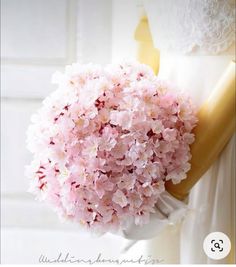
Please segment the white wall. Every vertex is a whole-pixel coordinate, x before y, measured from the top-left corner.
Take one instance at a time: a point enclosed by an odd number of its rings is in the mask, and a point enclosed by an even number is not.
[[[122,60],[135,60],[136,56],[136,43],[134,39],[134,32],[139,20],[140,14],[139,10],[141,5],[139,0],[113,0],[112,11],[112,62],[118,62]]]
[[[99,252],[103,252],[107,256],[118,256],[123,239],[109,235],[94,239],[79,229],[77,225],[62,224],[55,214],[45,204],[36,202],[31,194],[27,193],[28,182],[24,175],[24,166],[30,162],[31,156],[25,147],[25,133],[30,121],[30,115],[36,111],[40,106],[42,99],[51,92],[54,88],[50,82],[52,73],[58,70],[63,70],[64,66],[75,61],[85,62],[94,62],[103,64],[118,60],[127,56],[134,58],[134,49],[133,32],[136,22],[132,18],[135,1],[83,0],[2,0],[1,4],[2,22],[1,26],[2,34],[2,96],[1,101],[2,105],[1,122],[1,173],[2,179],[1,183],[2,243],[2,263],[38,263],[38,258],[41,253],[47,253],[54,256],[61,251],[67,251],[79,257],[93,256]]]

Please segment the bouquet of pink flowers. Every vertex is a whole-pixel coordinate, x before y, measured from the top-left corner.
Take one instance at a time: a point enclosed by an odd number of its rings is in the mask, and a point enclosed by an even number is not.
[[[55,75],[54,80],[58,85],[58,89],[43,101],[43,106],[32,118],[32,122],[27,133],[28,148],[35,155],[31,165],[27,167],[27,174],[31,179],[31,185],[30,189],[39,199],[49,202],[61,216],[80,223],[89,228],[104,232],[120,230],[124,230],[132,224],[141,225],[147,224],[151,213],[155,212],[154,208],[159,196],[165,189],[165,180],[172,180],[175,184],[186,178],[186,173],[190,168],[190,145],[194,140],[194,136],[191,132],[196,124],[195,112],[189,99],[175,93],[171,86],[158,80],[150,68],[145,65],[136,63],[132,64],[111,65],[104,68],[100,66],[90,64],[86,65],[75,64],[67,67],[65,73]]]

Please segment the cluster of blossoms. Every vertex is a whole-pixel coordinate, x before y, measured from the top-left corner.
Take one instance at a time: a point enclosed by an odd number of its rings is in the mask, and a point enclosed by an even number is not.
[[[32,123],[28,130],[28,148],[34,155],[34,159],[27,169],[27,174],[31,179],[31,190],[39,198],[51,203],[59,214],[67,219],[82,223],[89,228],[105,232],[126,229],[130,224],[143,225],[149,222],[150,213],[155,212],[155,204],[159,196],[165,189],[165,181],[170,180],[177,183],[186,178],[186,173],[190,168],[189,161],[191,157],[189,145],[194,141],[194,136],[191,132],[196,123],[196,117],[189,99],[173,92],[168,84],[159,81],[150,68],[141,64],[133,64],[111,65],[104,68],[100,66],[90,64],[86,65],[75,64],[67,67],[65,73],[54,75],[54,79],[58,85],[58,89],[45,99],[42,107],[32,118]]]

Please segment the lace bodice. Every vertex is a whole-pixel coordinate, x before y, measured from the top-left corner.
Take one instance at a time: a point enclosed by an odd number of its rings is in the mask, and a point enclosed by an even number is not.
[[[185,54],[197,52],[213,55],[222,53],[229,49],[235,42],[235,0],[144,0],[144,6],[147,13],[155,46],[162,50],[166,50],[179,51]]]

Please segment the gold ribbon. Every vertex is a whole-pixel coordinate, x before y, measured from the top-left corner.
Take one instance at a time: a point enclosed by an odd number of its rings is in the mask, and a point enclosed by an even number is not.
[[[192,157],[191,162],[191,169],[187,174],[187,178],[180,183],[175,185],[169,181],[166,184],[167,190],[173,195],[179,199],[183,199],[186,197],[193,186],[208,169],[217,158],[227,143],[233,135],[235,130],[235,62],[231,62],[209,97],[199,110],[197,115],[199,120],[198,124],[194,131],[196,139],[191,148]]]
[[[142,17],[136,29],[135,34],[135,39],[138,43],[137,60],[141,63],[143,63],[149,65],[153,70],[155,74],[157,74],[159,69],[159,59],[160,55],[159,50],[154,47],[152,38],[148,23],[147,17]]]
[[[170,181],[166,182],[166,187],[169,193],[181,200],[186,198],[189,192],[194,185],[208,169],[217,158],[225,146],[232,136],[235,130],[235,62],[232,61],[220,79],[210,96],[202,106],[197,114],[199,121],[197,126],[194,131],[196,140],[191,147],[192,158],[191,161],[191,170],[187,173],[187,178],[178,184],[174,184]],[[138,49],[137,58],[142,63],[148,64],[157,75],[159,67],[159,58],[160,54],[158,50],[154,47],[149,27],[147,17],[142,17],[138,25],[135,34],[135,38],[138,42]]]

